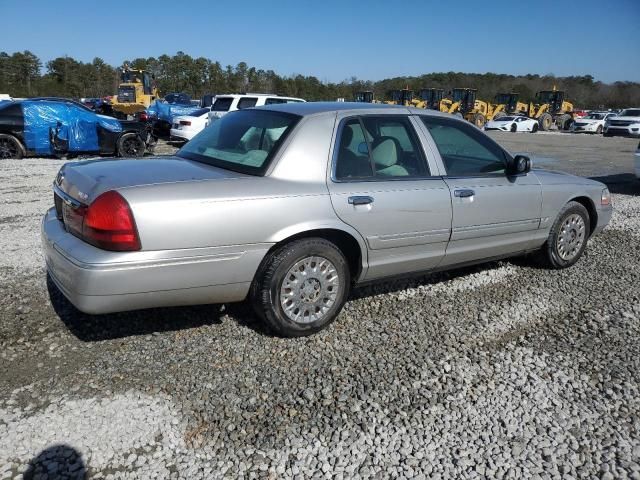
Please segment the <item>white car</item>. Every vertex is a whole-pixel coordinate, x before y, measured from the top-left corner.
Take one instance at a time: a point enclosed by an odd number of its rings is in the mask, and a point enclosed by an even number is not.
[[[515,132],[530,132],[534,133],[538,131],[539,127],[537,120],[529,118],[525,116],[505,116],[492,120],[486,123],[484,129],[487,130],[497,130]]]
[[[170,132],[170,138],[173,140],[188,141],[201,131],[208,125],[209,121],[208,115],[210,111],[210,108],[203,108],[192,112],[191,115],[178,116],[173,119],[173,121]]]
[[[604,131],[605,122],[608,118],[614,116],[615,114],[611,112],[591,112],[584,117],[576,119],[572,124],[571,131],[575,133],[595,133],[600,134]]]
[[[603,133],[604,136],[629,136],[636,137],[640,136],[640,108],[627,108],[617,115],[609,117],[605,122]]]
[[[249,93],[245,94],[237,94],[217,95],[209,113],[209,122],[213,122],[227,113],[232,111],[259,106],[275,104],[305,102],[305,100],[299,98],[278,96],[274,94],[264,94]]]

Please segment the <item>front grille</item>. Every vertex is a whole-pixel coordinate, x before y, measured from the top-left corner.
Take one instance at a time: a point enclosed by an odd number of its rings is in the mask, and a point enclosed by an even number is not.
[[[582,127],[587,126],[587,123],[576,122],[575,125],[577,127]]]
[[[610,123],[611,126],[627,126],[636,122],[631,121],[619,120],[611,120]]]

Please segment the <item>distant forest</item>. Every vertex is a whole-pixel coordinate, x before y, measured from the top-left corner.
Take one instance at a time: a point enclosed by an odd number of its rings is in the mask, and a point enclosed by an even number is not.
[[[257,69],[241,62],[234,66],[223,66],[218,62],[202,57],[194,58],[182,51],[173,56],[163,55],[158,57],[127,59],[132,68],[149,70],[153,73],[161,93],[186,92],[196,99],[206,93],[266,92],[299,97],[309,100],[351,100],[356,91],[373,90],[378,100],[388,99],[388,91],[409,87],[417,94],[421,88],[443,88],[447,91],[455,87],[478,88],[478,98],[490,100],[499,92],[518,92],[524,102],[533,99],[537,91],[556,87],[567,92],[567,99],[582,108],[617,108],[640,105],[640,83],[620,81],[609,84],[594,80],[591,75],[563,77],[534,74],[521,75],[462,73],[456,72],[430,73],[419,76],[391,78],[373,82],[352,77],[339,83],[323,82],[314,76],[295,75],[283,76],[271,70]],[[59,57],[43,64],[37,56],[28,51],[11,53],[0,52],[0,93],[7,93],[14,97],[57,96],[74,98],[113,95],[116,91],[119,67],[113,67],[97,57],[88,64],[69,57]]]

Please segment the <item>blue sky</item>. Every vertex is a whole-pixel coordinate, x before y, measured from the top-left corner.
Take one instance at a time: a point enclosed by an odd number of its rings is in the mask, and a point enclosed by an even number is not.
[[[202,56],[235,66],[241,60],[256,68],[272,69],[282,75],[295,74],[314,75],[323,81],[339,81],[352,77],[374,80],[391,77],[442,71],[487,72],[518,74],[592,75],[601,81],[640,80],[640,0],[552,0],[414,1],[289,0],[199,1],[143,1],[139,0],[98,2],[70,0],[0,0],[0,11],[4,20],[0,29],[0,50],[9,52],[31,50],[45,62],[58,56],[67,55],[87,62],[98,56],[115,66],[124,59],[172,54],[180,50],[195,57]]]

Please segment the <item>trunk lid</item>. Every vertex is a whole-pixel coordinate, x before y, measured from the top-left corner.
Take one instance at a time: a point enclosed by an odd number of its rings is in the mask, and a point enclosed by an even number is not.
[[[226,170],[178,157],[154,157],[145,159],[93,160],[65,164],[59,172],[54,184],[65,193],[74,199],[85,204],[91,203],[97,196],[106,191],[145,185],[206,180],[239,178],[247,175]]]

